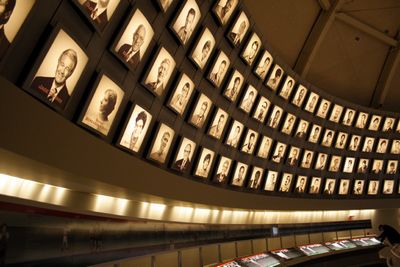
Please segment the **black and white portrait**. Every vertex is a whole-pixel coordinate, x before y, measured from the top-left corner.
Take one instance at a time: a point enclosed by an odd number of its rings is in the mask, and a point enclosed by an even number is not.
[[[389,139],[388,141],[388,139],[380,138],[378,142],[377,149],[376,147],[376,152],[381,154],[386,153],[388,146]]]
[[[140,149],[149,127],[150,123],[152,119],[152,115],[147,111],[138,105],[135,106],[128,120],[128,122],[125,128],[121,139],[119,143],[122,146],[134,152],[138,152]]]
[[[208,76],[208,78],[213,85],[217,87],[219,87],[224,79],[228,70],[230,65],[230,61],[227,55],[221,50],[216,60],[215,61],[213,66]]]
[[[248,187],[253,189],[257,189],[260,187],[263,176],[263,169],[259,167],[254,167],[252,171],[248,185]]]
[[[235,101],[240,91],[244,81],[244,77],[243,76],[239,71],[235,70],[234,70],[228,83],[223,93],[224,96],[228,99],[233,102]]]
[[[312,177],[310,186],[309,191],[310,194],[319,194],[321,186],[321,178],[319,177]]]
[[[342,158],[340,156],[334,155],[332,156],[331,157],[329,168],[329,171],[333,172],[337,172],[339,171],[341,166],[341,162]]]
[[[355,195],[359,195],[363,194],[364,184],[365,181],[363,180],[356,180],[354,181],[353,190],[353,194]]]
[[[292,100],[292,104],[293,104],[298,107],[301,107],[303,103],[305,98],[308,91],[308,89],[302,85],[300,83],[299,86],[297,88],[296,94],[294,96]]]
[[[384,180],[382,193],[385,194],[393,194],[394,184],[394,180]]]
[[[245,113],[250,113],[251,110],[253,106],[258,93],[257,89],[252,86],[253,85],[248,85],[248,86],[242,98],[242,100],[239,106]]]
[[[315,165],[315,169],[320,171],[325,170],[327,165],[328,165],[328,155],[325,153],[319,153],[317,157],[317,159]]]
[[[174,0],[157,0],[158,3],[161,9],[164,13],[167,12],[167,11]]]
[[[271,160],[276,163],[280,163],[283,162],[284,157],[286,148],[287,146],[286,144],[279,142],[278,142],[275,147],[275,149],[272,155]]]
[[[169,152],[175,133],[173,129],[166,125],[162,123],[161,123],[158,129],[157,133],[154,138],[152,147],[149,154],[150,159],[154,160],[160,163],[164,163]]]
[[[397,173],[397,171],[398,161],[396,160],[388,160],[387,164],[386,173],[392,175]]]
[[[337,123],[339,122],[344,108],[343,107],[343,106],[336,104],[335,104],[332,110],[331,114],[329,118],[329,120]]]
[[[198,160],[196,169],[195,174],[195,175],[200,177],[207,178],[209,174],[211,166],[213,161],[214,155],[214,151],[211,150],[206,148],[202,148],[201,152],[200,157]]]
[[[382,160],[374,159],[373,162],[372,169],[372,173],[377,174],[379,174],[383,172],[383,165],[384,161]]]
[[[273,110],[272,111],[269,119],[267,123],[268,126],[272,128],[277,128],[281,119],[281,118],[283,114],[283,109],[278,106],[274,106]]]
[[[323,192],[324,194],[331,195],[333,194],[335,189],[336,179],[329,178],[325,180],[325,186]]]
[[[213,179],[215,182],[222,183],[227,183],[228,177],[229,177],[229,173],[231,166],[232,160],[226,157],[221,156],[219,160],[219,163],[215,174]]]
[[[297,179],[294,190],[295,193],[305,193],[308,177],[306,176],[299,175],[297,178]]]
[[[228,137],[227,136],[226,144],[235,148],[237,148],[244,128],[243,124],[236,120],[235,120],[231,126]]]
[[[209,129],[208,132],[209,135],[217,139],[220,139],[222,135],[229,117],[227,112],[220,108],[219,108],[215,114]]]
[[[295,80],[290,76],[287,76],[279,94],[282,97],[287,100],[288,100],[291,94],[295,84]]]
[[[194,85],[193,81],[189,78],[189,76],[184,73],[183,73],[177,85],[174,90],[169,102],[168,103],[169,107],[179,114],[181,116],[184,112],[191,96],[194,89]]]
[[[303,154],[303,157],[301,163],[301,167],[304,168],[308,169],[312,167],[311,166],[313,159],[314,152],[309,150],[305,150]]]
[[[289,154],[286,161],[287,165],[293,167],[297,166],[299,162],[300,152],[300,148],[292,146],[289,152]]]
[[[132,16],[123,31],[120,38],[116,44],[114,48],[114,52],[123,63],[129,68],[134,71],[141,62],[145,54],[154,35],[154,31],[151,25],[142,12],[138,8]]]
[[[266,97],[262,96],[261,96],[258,101],[257,107],[256,108],[253,114],[253,118],[262,123],[264,123],[267,113],[271,104],[271,103]]]
[[[101,33],[104,30],[111,18],[120,1],[121,0],[78,0],[83,9],[90,20]]]
[[[237,6],[238,2],[238,0],[219,0],[215,5],[213,9],[213,11],[216,16],[221,24],[221,25],[225,25],[230,18],[233,12]]]
[[[354,169],[355,163],[355,158],[353,157],[346,157],[345,162],[343,168],[343,172],[348,173],[352,173]]]
[[[322,128],[320,125],[314,124],[311,129],[309,138],[308,139],[309,142],[313,143],[317,143],[321,134]]]
[[[250,24],[249,20],[247,16],[244,11],[241,11],[241,12],[237,18],[236,18],[235,22],[232,27],[228,34],[228,38],[234,46],[239,46],[243,40],[249,28]]]
[[[240,162],[237,162],[234,174],[232,179],[231,184],[237,186],[243,186],[245,181],[248,168],[248,165]]]
[[[268,158],[271,148],[273,141],[270,137],[264,136],[262,137],[261,143],[258,147],[257,156],[264,159]]]
[[[297,129],[295,133],[295,137],[298,138],[304,139],[307,135],[308,128],[309,126],[309,122],[305,120],[301,119],[299,123]]]
[[[344,149],[347,143],[348,134],[343,132],[339,132],[337,138],[336,142],[335,147],[339,149]]]
[[[261,40],[257,34],[255,33],[253,33],[243,51],[241,55],[241,56],[246,63],[251,66],[255,60],[261,47]]]
[[[355,127],[360,128],[362,129],[366,127],[368,118],[369,116],[369,114],[364,112],[360,112],[359,111],[358,116],[356,123],[355,122]]]
[[[311,92],[308,98],[308,100],[304,109],[307,111],[311,113],[313,113],[317,105],[318,99],[319,101],[319,97],[316,93],[312,92]]]
[[[325,99],[322,99],[319,105],[319,107],[316,114],[317,116],[325,119],[326,118],[330,108],[331,102]]]
[[[271,54],[266,50],[265,50],[262,56],[259,61],[254,70],[254,72],[258,78],[259,77],[262,80],[264,80],[273,62],[273,58]]]
[[[356,114],[355,110],[347,108],[343,118],[342,123],[343,124],[347,126],[351,126],[355,117],[355,112]]]
[[[268,80],[266,84],[271,90],[276,91],[283,76],[284,72],[282,68],[277,64],[275,64],[273,69],[270,74]]]
[[[264,190],[269,191],[274,191],[276,186],[278,176],[278,172],[269,170],[268,173],[265,184]]]
[[[190,123],[197,128],[202,128],[206,120],[211,109],[212,103],[212,102],[205,94],[201,94],[198,99],[189,120]]]
[[[382,129],[383,132],[390,132],[394,130],[395,118],[389,117],[387,117],[384,122]]]
[[[246,136],[243,143],[241,147],[241,151],[245,153],[252,154],[254,152],[256,144],[258,138],[258,134],[256,131],[249,129],[248,130]]]
[[[358,166],[357,171],[357,173],[361,173],[364,174],[368,173],[369,165],[369,159],[361,158],[360,157]]]
[[[296,121],[296,116],[295,116],[292,114],[288,113],[281,129],[281,133],[282,132],[288,135],[292,135],[291,134],[293,130],[294,125]]]
[[[279,189],[280,192],[289,192],[293,177],[293,174],[285,173],[283,173]]]
[[[376,195],[378,194],[379,186],[379,180],[370,180],[368,185],[368,189],[367,194],[370,195]]]
[[[370,122],[368,129],[374,131],[378,131],[379,129],[382,117],[377,115],[373,115]]]
[[[173,24],[172,28],[174,32],[179,39],[184,46],[188,41],[192,35],[201,17],[201,13],[198,5],[196,0],[187,0]]]
[[[82,123],[86,125],[100,133],[107,136],[117,114],[123,98],[124,96],[124,91],[113,81],[107,76],[103,74],[93,94],[82,120]]]
[[[324,135],[322,139],[321,145],[327,147],[331,147],[332,143],[335,133],[334,131],[329,129],[325,129],[325,131]]]
[[[341,195],[347,195],[349,192],[350,180],[348,179],[341,179],[340,182],[339,186],[339,190],[338,194]]]
[[[396,139],[392,141],[391,151],[389,151],[393,154],[400,154],[400,140]]]
[[[174,59],[170,53],[163,47],[162,47],[157,54],[153,63],[144,81],[145,87],[158,96],[160,96],[163,94],[167,87],[175,67],[176,63]]]
[[[364,143],[362,151],[365,152],[372,152],[373,150],[375,139],[372,137],[367,137],[364,139]]]
[[[357,135],[352,135],[349,146],[348,147],[349,150],[352,151],[357,151],[359,149],[361,142],[361,136]]]
[[[193,61],[200,69],[204,69],[214,49],[215,45],[215,40],[214,36],[208,28],[205,28],[201,36],[197,42],[193,51],[191,54],[191,58]]]
[[[188,171],[191,165],[192,161],[192,159],[196,146],[195,142],[185,137],[184,137],[181,142],[177,153],[174,161],[172,165],[171,168],[180,172],[184,172]]]
[[[34,76],[34,77],[30,84],[29,89],[51,106],[57,109],[64,110],[69,101],[82,74],[88,61],[88,57],[82,49],[62,28],[57,34]]]

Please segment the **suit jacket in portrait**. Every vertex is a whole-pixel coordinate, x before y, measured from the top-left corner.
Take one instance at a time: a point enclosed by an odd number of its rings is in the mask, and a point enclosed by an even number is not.
[[[137,67],[140,62],[140,50],[138,50],[127,62],[127,60],[129,57],[129,51],[132,47],[132,46],[128,44],[123,44],[119,49],[117,53],[120,58],[130,66],[134,69]]]
[[[35,77],[30,86],[31,89],[39,93],[43,98],[47,99],[47,97],[49,93],[53,83],[54,79],[53,77]],[[53,105],[58,107],[64,109],[66,104],[68,101],[70,97],[68,90],[65,84],[64,85],[57,95],[53,102],[48,101]]]
[[[108,22],[107,12],[107,8],[93,20],[98,26],[101,31],[103,31],[105,27]],[[87,11],[89,15],[90,17],[93,11],[94,11],[96,7],[96,3],[92,1],[88,0],[84,2],[83,5],[86,11]]]
[[[154,93],[158,95],[158,96],[162,95],[162,94],[164,90],[164,84],[163,82],[159,83],[158,84],[156,80],[155,82],[150,82],[146,84],[150,89],[154,91]]]
[[[177,160],[173,165],[173,168],[180,171],[184,172],[189,169],[190,164],[190,160],[187,160],[184,165],[183,159],[179,159],[181,160]]]
[[[10,45],[10,43],[6,36],[5,37],[4,27],[0,29],[0,58],[1,60],[4,56]]]

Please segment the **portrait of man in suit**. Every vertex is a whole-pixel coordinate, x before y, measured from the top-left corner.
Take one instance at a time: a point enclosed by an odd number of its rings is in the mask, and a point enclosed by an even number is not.
[[[210,135],[218,139],[220,139],[221,136],[225,126],[227,119],[227,113],[222,110],[218,110],[217,114],[216,114],[213,122],[211,128],[210,126],[209,135]]]
[[[111,0],[98,0],[96,1],[92,0],[88,0],[83,3],[85,10],[101,31],[103,31],[109,20],[107,13],[107,8],[110,1]]]
[[[284,178],[282,180],[279,191],[282,192],[289,192],[290,188],[291,181],[292,179],[292,175],[290,174],[284,174]]]
[[[303,193],[305,192],[306,178],[308,177],[304,176],[299,176],[298,179],[298,181],[294,191],[296,193]]]
[[[137,67],[140,62],[141,58],[140,53],[140,49],[144,42],[144,39],[146,35],[146,29],[143,24],[140,24],[137,28],[133,34],[132,40],[132,44],[124,44],[119,48],[118,53],[118,54],[122,60],[128,64],[134,69]]]
[[[335,184],[335,180],[333,179],[327,179],[325,186],[324,191],[323,193],[325,194],[332,195],[334,191]]]
[[[267,191],[274,191],[276,185],[277,179],[277,177],[278,173],[274,171],[269,171],[268,173],[267,180],[265,184],[265,188],[263,188]]]
[[[208,149],[204,148],[203,148],[200,159],[198,161],[196,170],[195,175],[205,178],[207,178],[209,173],[210,169],[214,154],[214,152]]]
[[[168,126],[164,124],[161,124],[153,143],[150,153],[150,158],[160,163],[164,163],[172,142],[175,133],[173,129],[172,129]]]
[[[271,65],[272,57],[268,51],[265,51],[263,56],[260,60],[257,67],[256,66],[255,72],[258,76],[260,79],[264,80]]]
[[[249,21],[245,13],[242,11],[232,29],[228,35],[229,39],[230,39],[234,46],[238,46],[242,41],[246,33],[249,26]]]
[[[183,141],[180,151],[181,150],[183,145],[183,156],[179,159],[175,161],[172,167],[172,168],[181,172],[183,172],[187,171],[191,163],[191,159],[192,153],[194,148],[192,143],[186,143],[185,145]]]
[[[209,104],[207,101],[203,101],[201,104],[199,109],[193,115],[191,119],[191,122],[196,126],[199,128],[200,128],[203,126],[208,113],[209,108]]]
[[[244,98],[243,97],[242,104],[241,102],[240,108],[247,113],[249,113],[252,107],[253,106],[257,91],[256,91],[254,87],[250,86],[249,87]]]
[[[165,89],[165,79],[170,68],[171,62],[168,58],[164,58],[158,68],[157,76],[156,80],[148,83],[147,84],[151,90],[152,89],[157,95],[161,95],[162,93]]]
[[[9,20],[14,10],[16,4],[16,0],[6,0],[0,2],[0,59],[3,58],[3,57],[7,50],[10,45],[10,41],[5,34],[4,27],[6,25]]]
[[[257,35],[257,34],[254,33],[252,37],[242,55],[243,59],[247,62],[248,65],[252,65],[257,55],[261,45],[260,46],[261,41]]]
[[[232,181],[232,185],[241,186],[243,186],[244,181],[245,181],[247,169],[247,165],[240,163],[238,163],[235,173],[234,178]]]
[[[226,144],[235,148],[237,147],[242,133],[242,129],[243,125],[237,121],[234,121],[236,122],[232,125],[230,133],[226,142]]]
[[[312,179],[309,193],[312,194],[318,194],[320,189],[321,179],[322,178],[317,177],[313,177]]]
[[[291,166],[297,166],[299,157],[299,149],[294,147],[292,147],[287,160],[287,164]]]
[[[258,189],[259,185],[260,187],[262,173],[262,169],[257,167],[256,166],[253,170],[253,173],[251,177],[249,182],[248,187],[254,189]]]
[[[216,14],[220,21],[223,26],[229,19],[232,13],[238,2],[237,0],[226,0],[224,4],[224,0],[219,0],[214,9],[215,14]]]
[[[219,64],[217,69],[215,66],[213,72],[211,72],[209,77],[211,82],[213,82],[215,86],[219,87],[221,85],[222,81],[223,80],[227,70],[227,62],[224,58]]]
[[[242,85],[243,77],[236,69],[235,71],[231,78],[229,83],[228,83],[227,87],[224,91],[224,96],[226,96],[229,100],[234,101],[235,101],[240,90]]]
[[[214,178],[215,181],[221,183],[225,183],[227,180],[229,170],[231,162],[231,160],[227,158],[223,157],[222,157],[220,161],[220,165],[218,168],[218,170]]]
[[[185,45],[191,37],[194,30],[201,17],[201,13],[199,8],[195,0],[187,0],[184,6],[178,16],[174,22],[172,27],[177,36],[182,44]]]
[[[258,105],[255,112],[254,113],[253,118],[263,123],[266,117],[268,109],[270,105],[270,103],[268,99],[262,96],[259,100]]]

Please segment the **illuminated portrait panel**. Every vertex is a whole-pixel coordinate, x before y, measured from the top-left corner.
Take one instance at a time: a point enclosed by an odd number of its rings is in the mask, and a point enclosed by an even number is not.
[[[201,17],[201,13],[196,1],[194,0],[186,0],[185,4],[180,11],[174,22],[172,26],[173,31],[176,35],[182,44],[185,45],[190,39]]]
[[[198,40],[193,51],[190,56],[190,57],[199,69],[204,69],[205,65],[206,66],[215,47],[215,43],[216,43],[214,36],[208,28],[205,28],[201,36]]]

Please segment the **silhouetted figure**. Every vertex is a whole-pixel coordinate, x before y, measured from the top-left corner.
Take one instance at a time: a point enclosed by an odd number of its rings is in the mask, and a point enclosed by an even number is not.
[[[379,225],[378,229],[382,232],[381,233],[378,238],[382,243],[386,238],[392,247],[393,246],[396,244],[400,244],[400,235],[398,231],[391,226],[389,225]]]

